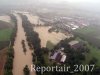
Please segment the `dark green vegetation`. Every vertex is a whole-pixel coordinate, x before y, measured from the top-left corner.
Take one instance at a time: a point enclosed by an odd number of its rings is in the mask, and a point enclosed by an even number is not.
[[[22,20],[22,25],[24,29],[24,30],[26,33],[26,35],[29,47],[32,49],[35,48],[33,49],[41,48],[40,44],[40,40],[37,33],[33,30],[33,28],[32,24],[28,21],[26,16],[22,15],[21,14]]]
[[[24,30],[26,33],[26,35],[29,47],[34,50],[34,54],[32,54],[33,58],[32,60],[34,65],[35,64],[37,66],[43,66],[44,65],[45,67],[46,63],[44,59],[44,54],[48,54],[48,49],[46,48],[41,48],[40,41],[41,43],[38,33],[34,31],[34,27],[33,26],[28,20],[26,16],[20,14],[22,18],[22,23]],[[37,75],[41,75],[41,72],[36,72]]]
[[[47,42],[46,47],[50,50],[52,50],[54,48],[54,44],[52,42],[48,41]]]
[[[100,48],[100,26],[97,25],[95,26],[92,25],[90,26],[79,29],[75,30],[74,33],[77,37],[78,36],[83,39],[87,41],[92,45],[96,46],[96,47]]]
[[[90,53],[86,55],[87,59],[85,63],[86,63],[93,59],[94,58],[96,58],[98,60],[96,64],[96,65],[100,66],[100,57],[99,59],[100,55],[100,26],[90,26],[80,29],[78,29],[74,31],[75,35],[78,36],[82,39],[87,41],[88,43],[89,41],[88,48],[90,49]]]
[[[84,62],[85,64],[90,62],[91,60],[95,58],[97,61],[95,61],[95,65],[96,65],[100,67],[100,50],[95,47],[92,46],[88,44],[88,49],[89,47],[90,51],[87,55],[86,53],[86,61]]]
[[[97,25],[95,26],[92,25],[81,29],[79,29],[75,30],[74,33],[76,36],[80,36],[79,37],[87,42],[88,42],[87,45],[90,51],[87,55],[86,53],[86,60],[82,62],[85,64],[87,64],[91,63],[95,64],[97,69],[93,71],[95,72],[97,70],[99,70],[100,71],[100,57],[99,59],[100,55],[100,26]],[[99,75],[100,73],[100,72],[97,72]],[[96,74],[96,75],[97,75],[98,74]]]
[[[26,55],[26,50],[27,52],[25,45],[25,40],[22,40],[22,43],[23,51]]]
[[[91,65],[95,65],[95,66],[92,72],[88,71],[87,73],[86,71],[80,72],[81,71],[76,72],[73,74],[67,74],[70,75],[99,75],[100,73],[100,68],[97,66],[100,65],[97,58],[99,58],[100,54],[99,56],[100,53],[96,53],[98,52],[94,50],[98,50],[94,47],[93,47],[86,42],[80,39],[80,41],[83,41],[84,43],[83,48],[79,49],[76,51],[73,49],[72,50],[68,44],[68,42],[72,40],[76,40],[75,36],[74,38],[67,39],[63,40],[59,43],[58,43],[57,47],[56,45],[54,49],[59,49],[61,47],[65,48],[64,49],[65,54],[66,52],[67,59],[64,64],[66,65],[70,65],[72,68],[71,69],[72,71],[75,67],[72,66],[76,64],[78,65],[83,64],[84,65],[88,65],[86,64],[90,65],[93,64]],[[64,74],[62,75],[68,75],[64,73],[59,74],[61,73],[56,73],[56,74],[60,75]]]
[[[5,62],[4,71],[5,69],[4,74],[5,75],[14,75],[12,74],[13,64],[14,53],[14,49],[10,47],[8,50],[6,64]]]
[[[8,28],[0,30],[0,50],[8,46],[11,38],[12,32],[13,30],[10,28],[6,29]]]
[[[30,71],[27,65],[26,65],[23,70],[24,74],[25,75],[30,75]]]
[[[15,39],[17,31],[17,20],[15,16],[11,14],[10,16],[12,21],[14,25],[13,30],[10,41],[11,41],[11,44],[13,47]]]
[[[13,75],[12,71],[13,67],[13,63],[14,53],[14,49],[13,48],[16,35],[17,29],[17,21],[15,16],[14,15],[10,15],[12,20],[13,21],[15,26],[14,26],[12,34],[9,42],[11,42],[9,44],[9,48],[8,49],[6,62],[4,68],[4,75]]]
[[[8,29],[4,29],[0,30],[0,41],[9,41],[11,37],[12,31],[12,29],[10,28],[6,28]]]
[[[16,18],[12,15],[10,15],[11,18],[13,23],[15,24],[9,23],[5,23],[7,22],[0,21],[0,50],[8,46],[11,40],[12,43],[13,41],[12,45],[14,42],[14,38],[16,34],[15,35],[17,28],[16,30],[17,27],[16,26],[17,22],[16,24]]]
[[[4,48],[9,45],[9,41],[12,33],[12,25],[9,23],[2,21],[0,21],[0,50]]]

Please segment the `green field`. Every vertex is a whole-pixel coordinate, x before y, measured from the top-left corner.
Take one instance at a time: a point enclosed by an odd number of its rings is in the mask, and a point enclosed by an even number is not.
[[[76,40],[83,41],[87,44],[87,46],[89,49],[90,50],[88,54],[87,52],[86,55],[85,53],[86,59],[87,60],[83,61],[83,64],[89,64],[89,62],[93,59],[91,58],[96,58],[98,60],[96,65],[99,66],[100,66],[100,49],[97,48],[92,45],[91,45],[86,41],[83,40],[78,37],[77,36]]]
[[[80,28],[82,29],[77,29],[73,32],[78,33],[81,35],[88,35],[86,36],[90,37],[88,36],[96,38],[98,37],[100,40],[100,26],[87,26],[89,27]]]
[[[46,47],[50,50],[52,50],[54,48],[54,44],[50,41],[47,41]]]
[[[95,28],[91,26],[87,27],[86,27],[79,29],[75,30],[75,32],[78,32],[82,34],[86,34],[94,32],[96,32]]]
[[[91,44],[99,48],[100,48],[100,26],[89,26],[87,27],[75,30],[74,33],[77,37],[78,36],[83,39],[87,41]]]
[[[88,47],[90,50],[91,51],[87,54],[86,55],[86,59],[85,64],[89,63],[89,62],[92,58],[96,58],[98,60],[96,65],[99,66],[100,66],[100,49],[97,49],[97,48],[90,45],[88,45]]]
[[[0,41],[9,41],[12,33],[12,29],[10,28],[6,29],[4,29],[0,30]]]
[[[90,44],[87,44],[87,45],[90,50],[91,51],[87,54],[86,55],[86,61],[82,63],[86,64],[90,63],[89,62],[92,58],[96,58],[98,60],[96,65],[100,66],[100,26],[90,26],[80,29],[78,29],[74,31],[74,34],[84,40]],[[98,50],[98,48],[99,48],[99,49]]]

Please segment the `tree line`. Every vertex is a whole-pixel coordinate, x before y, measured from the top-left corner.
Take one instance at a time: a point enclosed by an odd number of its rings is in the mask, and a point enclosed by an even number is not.
[[[20,14],[20,15],[22,19],[22,25],[24,29],[24,31],[27,33],[25,34],[28,42],[29,47],[34,50],[34,51],[33,55],[32,53],[33,59],[32,58],[33,64],[40,66],[44,65],[45,64],[43,56],[43,51],[42,53],[43,49],[42,47],[41,49],[41,41],[37,32],[34,31],[34,27],[32,26],[36,26],[30,23],[25,15]],[[41,74],[37,72],[37,75]]]
[[[13,63],[14,55],[14,48],[13,48],[15,40],[17,29],[17,20],[15,16],[11,14],[10,15],[11,19],[14,25],[13,31],[11,37],[9,44],[7,55],[6,64],[5,62],[4,71],[4,75],[13,75],[12,71],[13,67]]]

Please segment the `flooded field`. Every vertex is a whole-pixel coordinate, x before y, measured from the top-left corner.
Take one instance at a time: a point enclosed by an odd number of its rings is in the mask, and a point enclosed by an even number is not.
[[[22,20],[18,14],[13,14],[16,16],[18,23],[18,27],[17,36],[15,40],[14,49],[15,55],[14,56],[13,69],[13,75],[23,75],[23,67],[24,69],[25,65],[28,65],[29,69],[32,64],[32,57],[31,53],[32,55],[32,50],[29,49],[26,39],[24,30],[22,26]],[[22,40],[25,40],[26,50],[27,48],[26,56],[25,53],[23,51],[22,42],[21,44]],[[35,75],[35,71],[34,73],[29,74],[31,75]]]
[[[30,22],[31,23],[36,25],[39,24],[43,25],[45,23],[41,21],[40,20],[38,16],[35,16],[31,14],[23,14],[26,15],[28,19]]]
[[[48,31],[50,27],[51,26],[46,27],[44,26],[40,26],[38,27],[34,27],[34,29],[39,35],[40,40],[41,38],[41,45],[42,47],[46,47],[47,41],[49,41],[53,43],[53,44],[57,44],[59,41],[64,39],[68,37],[64,34],[60,32],[58,33],[54,32],[50,33]],[[30,23],[34,24],[38,24],[38,18],[40,17],[37,16],[33,16],[32,14],[26,13],[28,14],[23,14],[26,15],[28,19],[30,22]],[[45,24],[43,22],[40,23]]]
[[[10,22],[11,20],[10,16],[6,15],[4,16],[0,16],[0,20],[7,22]]]
[[[57,44],[59,41],[64,39],[68,37],[62,33],[59,32],[59,33],[54,32],[50,33],[48,31],[50,27],[35,27],[34,29],[37,33],[38,31],[39,36],[41,40],[41,45],[42,47],[46,47],[47,41],[51,41],[53,44]]]

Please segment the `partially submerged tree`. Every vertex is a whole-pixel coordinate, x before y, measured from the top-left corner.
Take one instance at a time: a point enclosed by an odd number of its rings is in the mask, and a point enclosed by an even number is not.
[[[26,65],[23,70],[24,74],[25,75],[30,75],[30,71],[28,67],[28,65]]]

